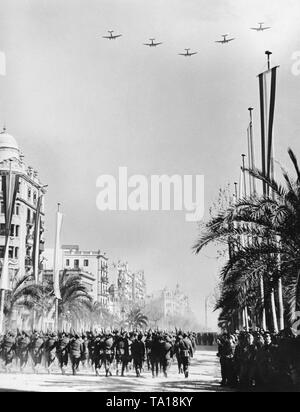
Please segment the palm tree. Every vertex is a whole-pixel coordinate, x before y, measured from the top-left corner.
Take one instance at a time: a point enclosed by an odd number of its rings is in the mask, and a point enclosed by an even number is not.
[[[230,246],[230,258],[221,272],[222,295],[216,307],[222,310],[221,318],[230,324],[232,318],[244,307],[250,307],[254,317],[264,304],[264,297],[269,308],[269,317],[273,322],[272,328],[276,326],[278,312],[281,328],[283,323],[283,313],[285,309],[289,316],[285,318],[289,325],[293,323],[296,311],[300,308],[300,171],[296,157],[290,148],[289,155],[296,173],[296,178],[291,178],[287,172],[283,170],[284,187],[276,181],[265,177],[261,171],[249,171],[252,176],[265,183],[270,189],[272,196],[257,196],[243,199],[221,211],[206,224],[194,248],[195,252],[199,253],[208,244],[214,242],[223,242]],[[259,292],[262,276],[263,276],[264,296]],[[279,309],[277,313],[275,301],[277,297]],[[241,242],[241,238],[247,239],[245,243]]]
[[[126,324],[132,329],[146,328],[148,324],[148,318],[142,312],[140,308],[133,308],[129,313],[126,320]]]
[[[18,278],[17,273],[14,278],[12,288],[11,290],[6,292],[5,297],[4,312],[8,325],[10,325],[12,320],[13,315],[15,311],[20,308],[25,308],[29,310],[33,309],[35,304],[38,300],[41,292],[42,287],[35,283],[34,277],[31,272],[25,275]]]
[[[60,327],[62,326],[62,322],[64,319],[67,323],[71,323],[75,327],[76,322],[82,322],[83,319],[89,319],[89,311],[92,300],[92,298],[89,294],[86,288],[82,283],[80,275],[69,274],[67,270],[65,270],[60,278],[60,287],[61,299],[58,304],[58,313],[60,321]]]
[[[92,302],[90,305],[89,309],[89,313],[90,325],[92,329],[93,325],[97,325],[103,327],[103,328],[110,327],[114,326],[116,321],[113,316],[106,307],[105,307],[99,302]]]

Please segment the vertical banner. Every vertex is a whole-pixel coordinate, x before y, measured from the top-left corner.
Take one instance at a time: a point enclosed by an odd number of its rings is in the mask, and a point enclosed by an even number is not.
[[[273,139],[274,117],[275,112],[276,90],[277,71],[278,67],[275,67],[259,75],[260,108],[261,120],[261,134],[262,156],[262,170],[265,176],[269,178],[273,178],[274,167],[273,148]],[[268,192],[265,182],[263,187],[265,196]]]
[[[55,244],[54,257],[53,274],[54,288],[54,292],[56,299],[61,299],[59,280],[60,264],[60,241],[62,222],[63,215],[58,211],[57,212],[56,219],[56,223]]]
[[[4,52],[0,51],[0,75],[5,76],[6,74],[6,56]]]
[[[40,254],[40,241],[41,219],[41,211],[42,195],[39,193],[37,204],[37,208],[36,213],[34,227],[34,241],[32,257],[33,265],[33,271],[36,284],[37,282],[38,284],[39,276]]]
[[[19,188],[19,175],[13,174],[12,175],[11,171],[7,174],[2,176],[2,181],[3,201],[4,205],[5,227],[5,247],[4,256],[1,274],[0,285],[0,290],[10,290],[9,281],[9,243],[11,227],[12,219],[14,211],[16,200],[17,195]]]

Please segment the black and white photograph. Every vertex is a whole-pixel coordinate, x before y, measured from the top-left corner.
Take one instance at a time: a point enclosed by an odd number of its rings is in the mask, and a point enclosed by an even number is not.
[[[300,0],[0,0],[0,392],[98,392],[103,408],[126,408],[132,410],[199,407],[199,393],[300,392]]]

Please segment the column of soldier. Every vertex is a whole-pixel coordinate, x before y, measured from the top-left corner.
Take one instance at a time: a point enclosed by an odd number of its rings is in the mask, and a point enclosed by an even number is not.
[[[230,334],[223,334],[218,340],[218,345],[219,349],[218,354],[221,363],[222,385],[247,391],[300,391],[300,337],[291,329],[287,329],[277,334],[261,331],[243,331]]]
[[[67,373],[69,366],[75,376],[81,368],[87,371],[89,367],[98,377],[102,372],[107,377],[112,377],[114,369],[117,376],[125,377],[130,370],[134,370],[138,378],[147,370],[152,372],[152,377],[157,378],[161,372],[164,377],[168,377],[168,372],[175,358],[178,366],[178,372],[188,378],[190,362],[196,349],[196,334],[192,333],[186,334],[181,332],[169,333],[157,331],[139,332],[116,331],[110,332],[64,333],[49,333],[35,332],[31,333],[21,332],[9,332],[0,338],[0,357],[4,370],[9,373],[18,368],[22,374],[26,367],[31,365],[34,373],[38,373],[42,368],[50,374],[57,363],[63,375]]]

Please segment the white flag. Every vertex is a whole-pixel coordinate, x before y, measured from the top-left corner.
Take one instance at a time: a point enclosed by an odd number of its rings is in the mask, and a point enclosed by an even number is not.
[[[5,76],[6,74],[6,57],[4,52],[0,52],[0,75]]]
[[[59,212],[57,212],[56,227],[55,243],[54,258],[53,272],[54,292],[55,296],[57,299],[61,299],[59,280],[60,266],[60,239],[63,215]]]

